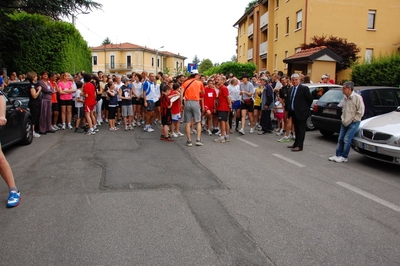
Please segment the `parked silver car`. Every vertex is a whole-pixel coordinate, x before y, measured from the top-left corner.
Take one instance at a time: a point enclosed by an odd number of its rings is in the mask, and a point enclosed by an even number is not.
[[[352,147],[355,151],[368,157],[374,159],[395,164],[400,164],[400,106],[395,111],[363,120],[352,142]]]

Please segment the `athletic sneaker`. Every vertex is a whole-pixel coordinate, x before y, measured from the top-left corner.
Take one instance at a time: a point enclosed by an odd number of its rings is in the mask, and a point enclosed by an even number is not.
[[[148,127],[147,132],[154,132],[154,129],[152,127]]]
[[[282,137],[284,138],[278,139],[278,142],[289,142],[292,140],[288,137],[286,136]]]
[[[55,127],[57,126],[51,125],[51,127],[53,131],[56,131],[60,128]]]
[[[167,142],[173,142],[174,141],[170,136],[163,139],[163,140]]]
[[[128,126],[129,130],[133,131],[134,130],[133,126],[130,125]]]
[[[244,129],[240,129],[238,132],[243,135],[245,135]]]
[[[334,161],[339,157],[335,155],[330,157],[327,159],[330,161]]]
[[[198,138],[195,143],[197,147],[198,146],[203,146],[203,143],[200,138],[200,141]]]
[[[94,132],[98,132],[99,130],[97,126],[96,125],[93,129]]]
[[[92,130],[88,130],[86,133],[86,135],[95,135],[96,133],[96,132]]]
[[[192,142],[188,140],[186,143],[186,146],[191,147],[192,147]]]
[[[254,128],[250,128],[250,134],[254,133]]]
[[[70,125],[72,124],[68,124],[68,129],[71,130],[74,128]]]
[[[9,195],[6,207],[9,208],[15,207],[19,205],[20,201],[20,192],[15,191],[11,191]]]
[[[207,130],[207,134],[210,136],[212,136],[212,132],[209,130]]]
[[[78,133],[82,133],[85,131],[83,129],[79,128],[75,128],[75,131],[73,132]]]
[[[217,132],[215,132],[215,135],[220,135],[221,133],[220,129],[219,128]]]
[[[63,124],[61,128],[63,130],[67,129],[66,128],[65,124]]]
[[[183,137],[185,135],[183,133],[179,132],[175,133],[180,137]]]
[[[224,138],[220,139],[222,138],[218,138],[214,140],[214,142],[219,143],[225,143],[226,142],[225,137]]]
[[[171,136],[174,138],[178,138],[179,137],[177,133],[176,135],[175,131],[174,134],[173,132]]]
[[[229,137],[226,136],[224,137],[226,142],[230,142],[230,137],[228,136]]]
[[[128,131],[129,129],[129,127],[127,126],[125,126],[125,131]]]
[[[191,134],[197,134],[197,132],[194,128],[191,132]]]
[[[40,138],[41,136],[41,135],[35,132],[33,132],[33,137],[36,138]]]
[[[334,161],[338,163],[347,162],[348,162],[348,159],[341,156],[337,157]]]

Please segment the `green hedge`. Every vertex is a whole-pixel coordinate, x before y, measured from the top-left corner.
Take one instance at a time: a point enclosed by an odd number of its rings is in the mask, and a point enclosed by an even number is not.
[[[352,70],[351,77],[356,86],[393,86],[398,87],[400,84],[400,53],[394,53],[394,54],[382,56],[376,58],[372,58],[370,63],[365,62],[362,64],[352,66]]]
[[[1,25],[1,32],[7,32],[0,40],[0,50],[3,67],[6,67],[10,71],[15,71],[18,73],[25,73],[32,70],[38,73],[44,70],[58,72],[67,71],[71,73],[75,73],[84,70],[88,73],[92,73],[91,56],[91,51],[86,42],[75,27],[71,24],[66,22],[50,20],[50,18],[36,14],[33,15],[22,12],[8,15],[7,21]]]
[[[237,77],[241,77],[244,73],[250,76],[252,76],[257,68],[255,64],[253,63],[245,63],[229,62],[225,62],[218,66],[209,69],[203,73],[200,73],[207,76],[209,76],[213,74],[223,74],[227,75],[231,73],[232,73]]]

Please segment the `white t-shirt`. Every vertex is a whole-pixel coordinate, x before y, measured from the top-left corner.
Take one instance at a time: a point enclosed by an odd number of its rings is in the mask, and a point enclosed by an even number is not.
[[[280,101],[276,101],[275,104],[277,114],[278,113],[283,113],[284,111],[282,103]]]
[[[84,100],[84,96],[80,94],[83,92],[79,89],[77,89],[75,93],[76,94],[75,97],[75,107],[78,108],[83,107],[84,102],[83,104],[83,102],[80,102],[76,99],[79,99]]]
[[[228,85],[229,96],[232,101],[236,101],[240,100],[239,89],[239,85],[233,86],[235,85],[229,84],[231,85]]]
[[[137,82],[135,81],[131,84],[133,84],[134,90],[135,93],[138,97],[143,98],[143,91],[142,84],[141,82]]]

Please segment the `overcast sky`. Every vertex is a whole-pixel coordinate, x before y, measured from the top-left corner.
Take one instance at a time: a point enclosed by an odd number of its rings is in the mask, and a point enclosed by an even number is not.
[[[103,5],[103,10],[97,10],[89,14],[77,14],[76,27],[90,46],[99,46],[108,36],[113,43],[120,43],[127,42],[155,49],[164,46],[163,50],[182,55],[186,57],[185,64],[190,63],[196,54],[202,60],[208,58],[214,63],[220,63],[231,60],[232,56],[236,54],[236,43],[237,29],[233,27],[243,14],[246,7],[251,0],[202,0],[198,1],[188,0],[173,0],[169,1],[163,0],[137,1],[94,0]]]

